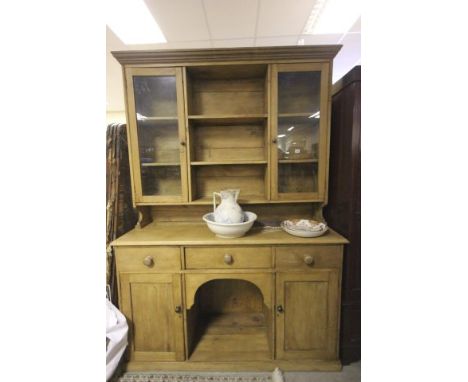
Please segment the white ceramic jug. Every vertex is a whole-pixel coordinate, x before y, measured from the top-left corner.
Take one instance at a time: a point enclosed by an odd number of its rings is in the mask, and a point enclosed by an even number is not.
[[[239,189],[232,189],[230,190],[223,190],[219,193],[213,191],[213,209],[215,222],[229,224],[238,223],[242,223],[244,220],[244,214],[242,210],[237,201],[240,191]],[[220,196],[221,202],[216,208],[216,196]]]

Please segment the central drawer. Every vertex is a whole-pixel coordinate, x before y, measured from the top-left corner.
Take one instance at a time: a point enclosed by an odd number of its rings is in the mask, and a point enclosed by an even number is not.
[[[272,268],[272,260],[271,247],[263,247],[260,246],[256,247],[185,247],[185,261],[186,269],[203,269],[210,268],[214,269],[243,268]]]

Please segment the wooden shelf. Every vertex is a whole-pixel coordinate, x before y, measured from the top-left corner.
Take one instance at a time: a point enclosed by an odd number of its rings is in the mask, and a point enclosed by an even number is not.
[[[280,118],[295,117],[309,117],[315,113],[310,112],[308,113],[278,113],[278,117]],[[314,118],[309,118],[312,119],[316,119]]]
[[[214,115],[189,115],[188,117],[189,121],[201,122],[220,123],[220,124],[227,123],[249,123],[262,122],[267,118],[268,114],[248,114],[228,115],[224,114]]]
[[[149,163],[141,163],[141,166],[146,167],[157,167],[174,166],[180,166],[180,163],[172,162],[166,162],[168,163],[160,162],[153,162]]]
[[[178,117],[177,116],[171,117],[146,117],[146,115],[144,119],[137,119],[137,122],[156,121],[178,121]]]
[[[271,359],[271,352],[269,348],[267,329],[265,318],[263,313],[223,313],[225,314],[209,315],[205,316],[199,321],[205,323],[198,341],[189,359],[192,361],[211,361],[214,359],[221,361],[245,360],[246,361]]]
[[[318,159],[280,159],[278,162],[281,164],[292,164],[299,163],[297,164],[304,163],[318,163]]]
[[[240,204],[258,204],[269,203],[272,201],[268,201],[265,197],[262,197],[258,195],[241,195],[237,202]],[[213,199],[212,195],[210,196],[203,196],[199,198],[195,199],[191,202],[188,204],[199,205],[212,205],[213,201]]]
[[[191,162],[192,167],[193,166],[198,166],[219,165],[258,165],[267,164],[267,160],[256,160],[252,161],[215,161],[211,162],[207,161],[195,161]]]

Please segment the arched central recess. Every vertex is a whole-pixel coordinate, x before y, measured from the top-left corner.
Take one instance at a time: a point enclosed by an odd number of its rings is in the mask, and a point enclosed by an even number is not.
[[[267,360],[272,358],[271,346],[272,330],[272,310],[264,304],[264,297],[260,289],[252,282],[239,279],[214,279],[202,284],[196,291],[193,304],[187,313],[188,320],[187,325],[189,348],[189,360],[199,361]]]

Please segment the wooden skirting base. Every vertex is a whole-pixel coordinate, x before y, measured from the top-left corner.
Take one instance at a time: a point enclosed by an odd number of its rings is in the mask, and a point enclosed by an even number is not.
[[[260,361],[250,362],[246,361],[240,362],[197,362],[193,361],[175,362],[129,362],[125,367],[125,371],[215,371],[219,372],[228,371],[272,371],[277,367],[284,371],[341,371],[342,367],[340,361],[329,361],[307,360],[289,361],[273,360],[271,361]]]

